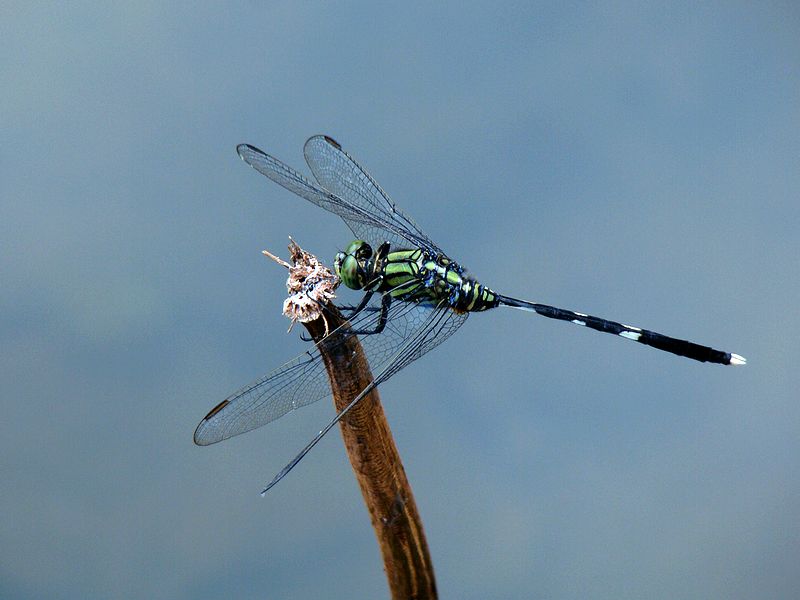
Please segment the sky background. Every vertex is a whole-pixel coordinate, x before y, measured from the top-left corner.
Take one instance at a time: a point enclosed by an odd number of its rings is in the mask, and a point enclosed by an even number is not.
[[[431,237],[486,284],[503,293],[607,317],[742,354],[750,361],[744,369],[703,364],[511,309],[475,315],[454,337],[381,387],[383,402],[421,511],[442,598],[791,598],[800,586],[800,377],[797,370],[800,226],[800,11],[795,3],[541,4],[412,3],[395,10],[372,3],[247,2],[222,10],[195,3],[118,7],[2,3],[0,25],[0,597],[11,599],[381,598],[389,596],[376,542],[338,433],[332,433],[265,499],[257,492],[334,413],[330,401],[321,401],[263,428],[205,449],[192,445],[192,431],[207,411],[227,395],[304,350],[280,313],[286,272],[260,255],[264,247],[284,256],[288,234],[327,261],[351,239],[345,224],[253,172],[235,154],[236,143],[251,142],[306,173],[301,146],[311,134],[329,133],[354,155]]]

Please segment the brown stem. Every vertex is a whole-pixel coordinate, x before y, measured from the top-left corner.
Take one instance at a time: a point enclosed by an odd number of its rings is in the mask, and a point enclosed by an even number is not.
[[[340,421],[341,430],[347,452],[364,498],[381,551],[392,599],[437,599],[433,569],[421,521],[408,480],[381,405],[378,390],[374,389]],[[373,380],[369,365],[356,336],[347,336],[343,343],[335,328],[346,321],[331,304],[325,317],[304,324],[314,340],[318,342],[330,380],[336,410],[340,411]],[[330,334],[326,339],[326,321]]]

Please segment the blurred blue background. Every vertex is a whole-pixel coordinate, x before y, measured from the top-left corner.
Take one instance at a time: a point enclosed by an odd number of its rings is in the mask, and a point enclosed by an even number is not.
[[[339,435],[334,432],[264,500],[257,491],[334,413],[329,401],[320,402],[264,428],[206,449],[191,444],[195,424],[221,399],[304,349],[280,312],[286,272],[261,256],[263,247],[284,255],[288,235],[327,260],[351,238],[343,223],[249,170],[233,150],[239,141],[255,144],[306,173],[301,148],[309,135],[325,132],[340,141],[447,252],[500,292],[611,318],[742,354],[750,360],[744,369],[705,365],[568,325],[511,310],[475,315],[457,335],[382,387],[383,400],[422,513],[442,598],[791,598],[800,586],[800,426],[797,313],[800,206],[800,16],[796,3],[545,4],[405,3],[399,10],[366,3],[247,3],[216,9],[194,3],[119,7],[5,4],[0,21],[0,466],[0,598],[380,598],[388,595],[377,546]]]

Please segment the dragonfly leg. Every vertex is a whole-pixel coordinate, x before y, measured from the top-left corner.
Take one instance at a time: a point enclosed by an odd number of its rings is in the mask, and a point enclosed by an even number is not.
[[[380,306],[381,313],[379,317],[378,323],[373,330],[352,330],[347,333],[351,334],[366,335],[380,334],[384,329],[388,320],[388,313],[392,300],[392,296],[387,293],[382,295],[381,308]]]
[[[369,307],[367,306],[375,291],[367,291],[357,307],[349,306],[339,306],[338,308],[349,312],[349,314],[343,315],[345,319],[349,320],[358,314],[363,311],[372,312],[379,310],[389,310],[382,307]],[[301,333],[300,338],[304,341],[313,341],[312,337],[308,337],[303,333]],[[325,305],[320,305],[323,311],[328,312],[331,310]],[[385,325],[386,317],[384,313],[381,318],[384,327]],[[359,333],[358,330],[352,333]],[[376,331],[372,333],[377,333],[380,331]]]
[[[343,306],[339,308],[347,310],[352,309],[352,312],[344,317],[349,320],[366,308],[368,304],[374,293],[374,291],[370,290],[365,293],[362,299],[358,305],[354,308],[350,307],[345,307]]]
[[[353,305],[336,305],[340,310],[349,313],[349,314],[342,315],[349,319],[359,312],[363,311],[367,313],[371,313],[376,312],[381,310],[381,306],[369,306],[364,308],[360,311],[356,311],[357,307]]]

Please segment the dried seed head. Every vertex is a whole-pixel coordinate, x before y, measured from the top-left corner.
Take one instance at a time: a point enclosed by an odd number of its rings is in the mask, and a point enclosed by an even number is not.
[[[322,306],[335,298],[335,290],[340,283],[339,278],[313,255],[300,248],[290,237],[289,252],[293,264],[289,264],[265,250],[263,253],[288,269],[287,288],[289,296],[283,303],[283,314],[290,318],[293,324],[298,321],[303,322],[308,322],[324,316]]]

